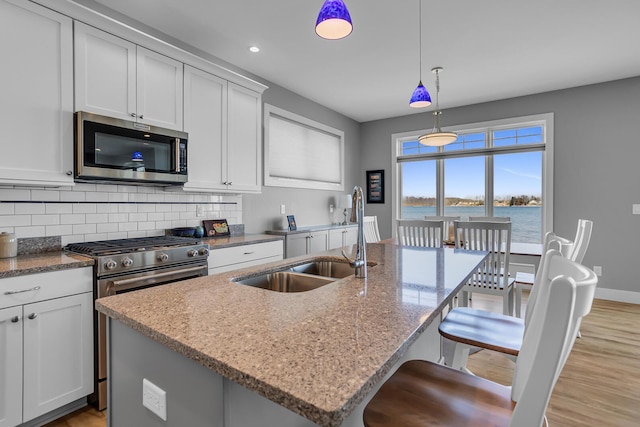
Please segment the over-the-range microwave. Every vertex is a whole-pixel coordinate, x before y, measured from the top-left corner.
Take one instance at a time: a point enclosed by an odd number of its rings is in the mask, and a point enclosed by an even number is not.
[[[152,126],[140,123],[84,112],[76,112],[75,117],[75,181],[124,181],[137,184],[180,185],[187,181],[187,146],[188,134],[184,132]]]

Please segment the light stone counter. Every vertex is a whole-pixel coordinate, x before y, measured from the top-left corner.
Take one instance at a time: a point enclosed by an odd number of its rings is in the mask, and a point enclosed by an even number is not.
[[[54,251],[35,254],[25,255],[20,255],[16,257],[0,259],[0,279],[5,278],[65,269],[85,267],[94,265],[94,259],[61,251]]]
[[[232,282],[233,278],[319,258],[343,260],[336,250],[317,255],[299,257],[251,268],[199,278],[96,300],[97,309],[124,325],[181,354],[210,370],[320,425],[340,426],[358,404],[372,391],[407,350],[433,322],[487,254],[451,249],[412,248],[386,244],[367,244],[368,261],[377,265],[369,267],[367,280],[348,277],[308,292],[282,293],[256,288]]]

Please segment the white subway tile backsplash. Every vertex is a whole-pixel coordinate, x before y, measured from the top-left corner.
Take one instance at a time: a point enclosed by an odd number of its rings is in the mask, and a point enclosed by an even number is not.
[[[14,205],[16,204],[12,203],[4,203],[0,202],[0,215],[13,215],[15,212]]]
[[[90,203],[88,204],[73,204],[72,206],[72,210],[74,214],[79,214],[83,213],[85,214],[89,213],[92,214],[97,212],[97,208],[96,204]]]
[[[73,230],[72,229],[72,225],[49,225],[45,226],[45,236],[60,236],[71,235]]]
[[[15,215],[44,214],[45,212],[45,203],[17,203],[15,207]]]
[[[86,223],[85,214],[63,214],[61,215],[60,216],[60,224],[82,224]]]
[[[101,192],[87,192],[86,195],[86,201],[95,202],[104,202],[109,201],[109,193]]]
[[[71,204],[55,203],[45,203],[46,207],[45,210],[46,214],[70,214],[73,212],[73,208]]]
[[[117,232],[118,230],[118,223],[101,223],[96,225],[96,231],[99,233],[106,233]]]
[[[61,236],[63,245],[73,242],[164,235],[166,230],[176,227],[200,225],[203,219],[226,218],[230,225],[242,222],[242,195],[183,194],[179,189],[167,190],[157,187],[84,183],[78,183],[70,188],[19,187],[0,187],[0,231],[15,232],[19,238]],[[200,204],[204,211],[204,217],[196,217],[196,203]]]
[[[31,200],[44,201],[60,201],[60,191],[53,191],[41,190],[31,189]]]
[[[56,214],[45,214],[41,215],[32,215],[32,225],[36,226],[37,225],[55,225],[60,224],[60,216]]]
[[[31,224],[31,215],[0,215],[0,227],[30,226]]]
[[[96,224],[75,224],[71,227],[73,227],[72,232],[74,235],[81,234],[92,234],[97,232]]]
[[[24,238],[39,237],[45,235],[45,226],[28,226],[24,227],[15,227],[14,232],[18,238]]]

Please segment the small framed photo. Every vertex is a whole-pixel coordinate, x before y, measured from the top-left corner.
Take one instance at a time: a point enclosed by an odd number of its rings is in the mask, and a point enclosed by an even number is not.
[[[295,220],[294,215],[288,215],[287,218],[288,223],[289,231],[293,231],[297,230],[297,228]]]
[[[203,224],[205,231],[205,237],[213,237],[230,236],[230,230],[226,219],[219,219],[217,220],[203,220]]]
[[[366,171],[366,183],[367,187],[366,192],[367,204],[384,204],[385,200],[384,193],[384,170],[374,170],[370,171]]]

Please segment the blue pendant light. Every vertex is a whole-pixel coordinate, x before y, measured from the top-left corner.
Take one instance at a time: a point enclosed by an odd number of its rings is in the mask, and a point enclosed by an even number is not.
[[[422,42],[421,29],[421,19],[422,15],[421,10],[421,0],[419,0],[419,46],[420,68],[420,80],[418,85],[414,91],[411,97],[409,105],[414,108],[421,108],[428,107],[431,103],[431,98],[429,93],[422,83],[421,78],[422,55],[421,40]]]
[[[352,31],[353,27],[351,18],[348,9],[342,0],[325,0],[325,1],[319,13],[316,23],[316,34],[321,37],[327,39],[340,39],[349,35]]]

